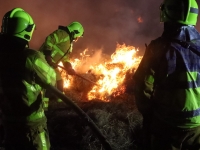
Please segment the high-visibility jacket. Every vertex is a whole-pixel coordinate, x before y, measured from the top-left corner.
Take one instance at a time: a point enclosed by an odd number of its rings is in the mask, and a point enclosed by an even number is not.
[[[46,37],[45,41],[40,48],[40,51],[49,50],[51,51],[51,57],[52,57],[54,62],[57,63],[62,57],[62,61],[65,62],[69,62],[69,55],[72,51],[72,49],[73,45],[71,40],[70,39],[70,35],[65,30],[61,29],[58,29],[56,30],[48,36]]]
[[[56,81],[56,76],[55,72],[47,63],[42,53],[31,49],[27,49],[20,45],[15,39],[9,43],[8,38],[3,42],[7,42],[7,44],[3,43],[0,47],[0,73],[1,83],[3,94],[3,99],[1,99],[1,107],[5,121],[10,122],[16,122],[28,125],[32,125],[40,123],[46,120],[46,118],[44,114],[42,98],[41,92],[47,83],[54,86]]]
[[[143,58],[134,76],[134,80],[136,81],[136,92],[135,90],[137,105],[140,111],[144,114],[152,114],[152,116],[157,122],[161,122],[166,125],[170,127],[187,128],[192,128],[200,126],[200,35],[197,31],[193,26],[184,26],[179,29],[177,34],[172,34],[170,36],[164,32],[162,36],[152,41],[147,48]]]

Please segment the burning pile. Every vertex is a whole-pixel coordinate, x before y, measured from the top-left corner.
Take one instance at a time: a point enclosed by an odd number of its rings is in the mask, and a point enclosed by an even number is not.
[[[89,54],[89,50],[87,49],[81,54],[79,59],[72,59],[71,62],[78,75],[79,76],[68,76],[64,70],[60,69],[62,77],[65,81],[64,85],[65,89],[65,94],[83,110],[94,122],[102,133],[106,138],[113,149],[114,150],[122,150],[136,149],[140,146],[141,138],[142,116],[138,111],[135,102],[134,95],[124,93],[125,85],[126,81],[133,75],[135,69],[137,69],[142,57],[136,56],[138,50],[131,46],[121,45],[117,44],[116,51],[109,57],[106,55],[101,53],[101,49]],[[84,123],[84,119],[74,112],[73,108],[68,105],[54,101],[50,101],[49,109],[46,113],[48,120],[48,127],[50,135],[52,149],[72,149],[70,150],[83,149],[92,150],[102,149],[102,146],[99,140],[89,127]]]
[[[67,76],[64,70],[60,69],[62,76],[65,81],[64,88],[71,90],[75,90],[81,93],[84,98],[88,100],[98,99],[105,101],[109,101],[111,96],[116,96],[123,93],[125,88],[124,83],[128,76],[134,73],[134,71],[138,66],[138,65],[141,60],[142,56],[136,56],[138,49],[132,46],[126,46],[124,43],[123,45],[117,44],[116,50],[109,59],[102,57],[101,50],[97,51],[91,55],[85,53],[89,53],[87,48],[83,53],[80,54],[81,58],[79,59],[75,59],[71,60],[72,66],[84,78],[81,78],[78,76],[73,77],[71,76]],[[85,78],[92,81],[96,83],[96,84],[82,79]]]

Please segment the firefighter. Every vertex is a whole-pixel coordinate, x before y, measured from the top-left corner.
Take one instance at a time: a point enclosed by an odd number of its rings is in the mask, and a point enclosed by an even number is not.
[[[56,78],[56,74],[54,70],[49,66],[41,52],[34,50],[28,48],[28,44],[32,37],[32,33],[34,32],[35,26],[34,22],[32,18],[29,13],[25,11],[21,8],[14,8],[6,13],[3,18],[2,22],[1,31],[2,35],[0,43],[0,74],[1,86],[3,94],[3,98],[1,98],[1,107],[3,118],[3,124],[5,131],[5,149],[8,150],[45,150],[50,150],[50,144],[46,121],[47,123],[47,119],[44,113],[41,92],[43,88],[49,85],[55,86]]]
[[[144,119],[143,125],[146,135],[146,140],[147,149],[158,150],[199,150],[200,148],[200,84],[200,35],[195,26],[197,22],[198,12],[198,5],[196,0],[164,0],[160,7],[160,21],[164,23],[164,30],[161,36],[151,41],[146,50],[142,60],[138,68],[133,76],[136,102],[138,109],[143,115]]]
[[[57,77],[56,85],[59,90],[64,93],[63,86],[63,80],[57,67],[57,65],[61,60],[63,63],[63,65],[65,69],[69,75],[75,75],[76,73],[72,66],[70,62],[70,55],[72,52],[73,46],[73,42],[77,42],[80,37],[83,37],[84,31],[84,29],[82,25],[78,22],[73,22],[66,26],[59,26],[57,30],[56,30],[46,37],[45,41],[40,48],[40,51],[44,54],[46,59],[50,66],[51,66],[55,69]]]

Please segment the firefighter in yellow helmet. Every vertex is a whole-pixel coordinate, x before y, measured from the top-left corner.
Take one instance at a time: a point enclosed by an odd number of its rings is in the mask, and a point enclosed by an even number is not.
[[[144,137],[146,137],[145,144],[147,150],[200,150],[200,61],[200,35],[195,26],[197,22],[198,14],[198,6],[196,0],[164,0],[160,7],[160,21],[164,23],[164,30],[161,36],[151,41],[147,48],[140,64],[133,77],[135,84],[135,90],[134,92],[137,106],[143,117]]]
[[[55,86],[56,78],[56,74],[54,70],[49,66],[41,52],[34,50],[28,48],[28,44],[32,37],[33,31],[34,33],[35,24],[32,18],[29,13],[25,11],[21,8],[14,8],[6,13],[3,18],[2,23],[1,29],[0,52],[0,70],[1,92],[1,99],[0,104],[3,116],[3,126],[5,130],[5,150],[33,150],[31,149],[39,150],[50,150],[50,144],[49,137],[46,124],[47,120],[44,113],[41,90],[48,85]]]
[[[57,87],[62,93],[63,91],[63,81],[60,74],[58,68],[57,70],[57,65],[59,62],[63,62],[63,64],[66,70],[69,75],[75,75],[76,73],[72,66],[70,62],[70,55],[72,52],[73,46],[73,42],[75,42],[81,37],[83,37],[84,31],[84,29],[80,22],[73,22],[66,26],[59,26],[57,30],[56,30],[46,37],[45,41],[40,48],[40,51],[44,54],[47,61],[53,68],[55,68],[56,73],[57,77]]]

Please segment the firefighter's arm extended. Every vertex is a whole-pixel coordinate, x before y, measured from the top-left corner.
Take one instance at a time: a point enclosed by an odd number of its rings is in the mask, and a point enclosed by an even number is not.
[[[63,63],[63,64],[65,68],[65,69],[69,75],[76,75],[76,73],[71,64],[71,63],[66,61],[66,62]]]
[[[53,60],[51,56],[51,52],[53,51],[46,49],[42,51],[44,52],[43,53],[45,57],[45,59],[50,66],[54,68],[58,67],[57,66],[55,62],[53,62]]]

